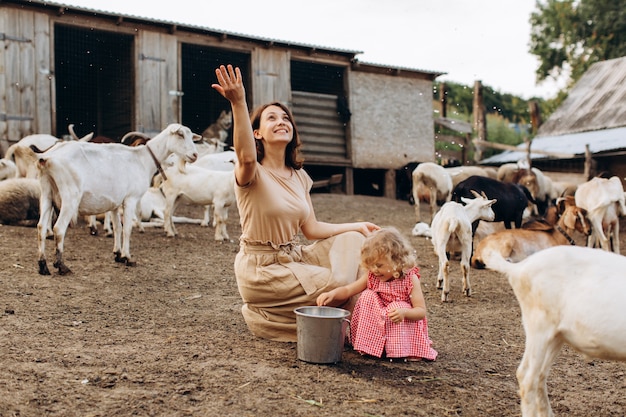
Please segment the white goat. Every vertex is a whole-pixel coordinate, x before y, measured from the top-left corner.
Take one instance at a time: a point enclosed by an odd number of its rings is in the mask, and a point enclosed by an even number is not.
[[[31,178],[10,178],[0,182],[0,224],[12,224],[24,226],[35,226],[39,217],[39,209],[40,189],[39,180]]]
[[[225,171],[211,170],[188,164],[184,173],[175,166],[169,167],[165,172],[167,179],[163,181],[160,187],[165,197],[166,204],[164,212],[164,226],[167,236],[174,237],[177,233],[172,216],[180,202],[204,206],[212,205],[214,209],[215,239],[219,241],[229,239],[226,227],[229,207],[235,203],[234,180],[234,171]]]
[[[532,214],[539,215],[543,215],[555,193],[553,189],[553,183],[551,179],[540,170],[537,168],[533,167],[529,170],[525,169],[519,171],[520,176],[517,181],[517,183],[527,188],[537,203],[533,205]]]
[[[37,178],[38,172],[36,165],[37,157],[35,153],[30,147],[33,146],[42,151],[48,149],[57,143],[61,142],[61,140],[49,134],[32,134],[24,137],[9,147],[5,155],[5,159],[12,160],[15,164],[16,168],[15,177],[22,178]]]
[[[563,344],[567,344],[587,357],[611,360],[626,361],[626,317],[623,313],[626,302],[626,280],[623,275],[626,265],[626,257],[597,249],[574,246],[557,246],[535,253],[519,263],[508,263],[497,250],[484,255],[486,267],[506,275],[521,308],[522,321],[526,337],[524,356],[516,372],[520,390],[522,417],[553,417],[549,401],[547,389],[547,379],[551,366],[559,353]]]
[[[51,221],[53,206],[60,207],[60,212],[53,228],[56,247],[56,258],[54,265],[62,276],[72,272],[63,262],[63,247],[66,230],[71,221],[76,221],[78,215],[90,215],[111,211],[113,220],[115,260],[131,266],[135,264],[131,259],[130,250],[130,236],[139,200],[149,187],[155,171],[170,153],[175,153],[189,161],[196,161],[197,153],[193,140],[195,136],[190,129],[179,124],[171,124],[154,138],[150,142],[149,146],[131,147],[117,143],[107,144],[96,144],[88,142],[66,142],[58,144],[46,152],[39,156],[38,165],[40,172],[41,195],[40,204],[40,217],[38,225],[39,261],[39,274],[49,275],[45,254],[46,229]],[[120,206],[123,210],[123,231],[119,213]]]
[[[164,213],[166,204],[164,195],[160,188],[154,187],[150,187],[142,197],[138,208],[135,226],[137,226],[140,232],[144,232],[145,227],[164,227]],[[178,216],[173,216],[172,219],[175,223],[201,224],[204,220]]]
[[[232,150],[230,151],[217,152],[215,153],[201,154],[195,162],[190,165],[211,170],[222,171],[228,171],[233,172],[236,160],[236,153]],[[185,173],[187,164],[185,161],[172,154],[166,161],[167,166],[177,166],[180,173]],[[204,207],[204,216],[200,226],[204,227],[208,227],[210,222],[210,214],[211,204]],[[157,188],[162,182],[162,178],[158,174],[152,184]],[[212,226],[217,227],[217,221],[214,216]]]
[[[412,191],[415,207],[416,223],[421,222],[420,203],[420,189],[424,188],[429,190],[429,200],[430,206],[431,222],[437,210],[438,201],[446,202],[450,201],[452,189],[452,180],[450,174],[441,166],[435,163],[429,162],[423,162],[418,165],[412,173]]]
[[[452,185],[452,189],[460,182],[474,175],[486,176],[487,177],[492,177],[489,172],[485,168],[477,166],[456,166],[452,167],[443,168],[451,175]]]
[[[17,170],[14,162],[10,159],[2,158],[0,161],[0,181],[10,178],[15,178]]]
[[[619,216],[626,214],[626,209],[624,193],[621,181],[618,177],[614,176],[609,179],[596,177],[584,183],[579,185],[575,193],[575,204],[578,206],[587,210],[587,215],[592,227],[592,232],[588,239],[588,246],[593,247],[599,244],[601,248],[607,251],[612,251],[618,254],[620,253],[619,237]]]
[[[488,199],[483,195],[473,192],[476,198],[470,199],[463,197],[461,198],[465,205],[452,201],[445,203],[434,217],[431,225],[432,243],[439,260],[439,268],[437,280],[437,288],[442,290],[442,302],[449,301],[450,284],[449,279],[449,259],[447,253],[451,247],[456,246],[456,239],[461,248],[461,263],[463,290],[466,296],[471,296],[471,286],[469,278],[470,262],[472,251],[472,223],[477,220],[493,221],[496,216],[491,206],[497,201]]]

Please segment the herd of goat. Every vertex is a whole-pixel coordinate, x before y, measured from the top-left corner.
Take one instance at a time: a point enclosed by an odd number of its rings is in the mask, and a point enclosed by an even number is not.
[[[46,134],[29,135],[9,147],[0,165],[0,222],[6,224],[25,224],[37,222],[39,274],[50,275],[45,250],[46,239],[53,236],[55,244],[55,259],[53,264],[60,275],[70,274],[72,270],[63,262],[63,248],[66,231],[71,224],[76,224],[79,216],[85,216],[93,233],[96,233],[96,215],[103,215],[105,231],[113,236],[115,261],[131,266],[135,265],[130,252],[130,236],[134,226],[142,230],[146,225],[161,224],[169,236],[176,235],[175,222],[196,222],[196,219],[174,217],[175,208],[182,202],[205,206],[205,215],[200,224],[207,227],[209,223],[209,209],[213,208],[213,223],[216,240],[230,239],[226,230],[229,207],[235,203],[233,178],[234,152],[223,150],[223,142],[217,140],[213,147],[205,145],[213,143],[180,124],[171,124],[153,138],[138,132],[129,132],[119,144],[94,139],[92,135],[65,141]],[[125,139],[131,135],[143,140],[134,140],[127,145]],[[201,148],[205,154],[199,154]]]
[[[621,275],[626,267],[626,259],[619,252],[619,218],[626,214],[623,186],[619,178],[594,178],[581,184],[557,183],[537,169],[518,164],[506,164],[497,169],[473,166],[444,168],[434,163],[425,162],[418,165],[412,173],[412,195],[415,206],[416,224],[412,234],[430,238],[439,261],[438,280],[442,303],[450,301],[449,263],[455,255],[460,257],[463,294],[471,296],[470,267],[491,269],[506,275],[520,305],[526,338],[525,353],[517,371],[523,416],[553,416],[547,393],[547,377],[552,363],[565,342],[588,357],[626,361],[626,320],[620,310],[626,300],[626,280]],[[39,274],[49,275],[45,252],[46,239],[53,235],[55,244],[54,266],[61,275],[72,273],[63,260],[63,245],[67,228],[85,215],[95,234],[95,215],[104,215],[105,230],[113,235],[115,260],[131,266],[130,237],[133,227],[162,226],[168,236],[176,236],[176,222],[195,222],[208,227],[212,209],[216,240],[230,239],[226,229],[229,207],[235,204],[233,165],[235,152],[224,150],[223,136],[211,147],[184,125],[171,124],[152,139],[134,131],[120,143],[96,143],[91,135],[80,138],[64,141],[49,135],[30,135],[11,146],[0,164],[0,224],[37,224]],[[173,216],[180,202],[204,206],[204,219],[191,219]],[[430,222],[423,222],[419,204],[425,200],[430,205]],[[573,236],[577,233],[586,238],[586,247],[576,246]]]
[[[587,357],[592,358],[626,361],[626,319],[621,311],[626,301],[626,258],[620,254],[619,235],[619,217],[626,215],[625,194],[619,177],[602,178],[597,177],[581,184],[555,184],[538,169],[518,164],[503,164],[495,173],[481,167],[462,167],[450,170],[433,163],[421,163],[413,173],[413,196],[416,206],[416,223],[413,235],[430,237],[439,260],[438,288],[442,290],[442,301],[449,301],[450,285],[448,275],[450,260],[454,254],[460,254],[463,293],[471,295],[469,272],[471,266],[490,269],[506,275],[520,306],[526,339],[524,355],[517,370],[522,416],[553,416],[548,396],[547,379],[551,366],[565,343]],[[420,221],[419,200],[430,201],[431,224]],[[502,224],[503,229],[480,234],[480,227],[489,222]],[[576,246],[573,233],[580,233],[588,239],[585,246]],[[529,220],[531,214],[542,214],[541,220]]]

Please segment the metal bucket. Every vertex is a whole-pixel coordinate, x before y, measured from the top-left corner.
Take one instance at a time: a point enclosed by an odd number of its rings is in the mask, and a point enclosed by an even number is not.
[[[323,307],[311,306],[295,308],[297,329],[297,358],[302,361],[320,364],[341,362],[342,351],[343,353],[346,330],[349,322],[348,318],[350,312],[340,308],[321,306]]]

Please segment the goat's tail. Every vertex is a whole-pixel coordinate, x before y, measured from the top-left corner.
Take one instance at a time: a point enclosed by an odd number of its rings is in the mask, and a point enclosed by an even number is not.
[[[459,227],[459,219],[456,217],[450,217],[448,221],[448,231],[449,235],[451,235],[455,234]]]

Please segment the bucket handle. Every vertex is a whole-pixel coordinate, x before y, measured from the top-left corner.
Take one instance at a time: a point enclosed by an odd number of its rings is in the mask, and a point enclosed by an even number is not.
[[[348,342],[352,347],[351,332],[349,331],[349,327],[351,323],[349,319],[345,318],[342,319],[342,325],[345,325],[343,323],[347,323],[348,324],[345,324],[346,328],[345,334]]]

